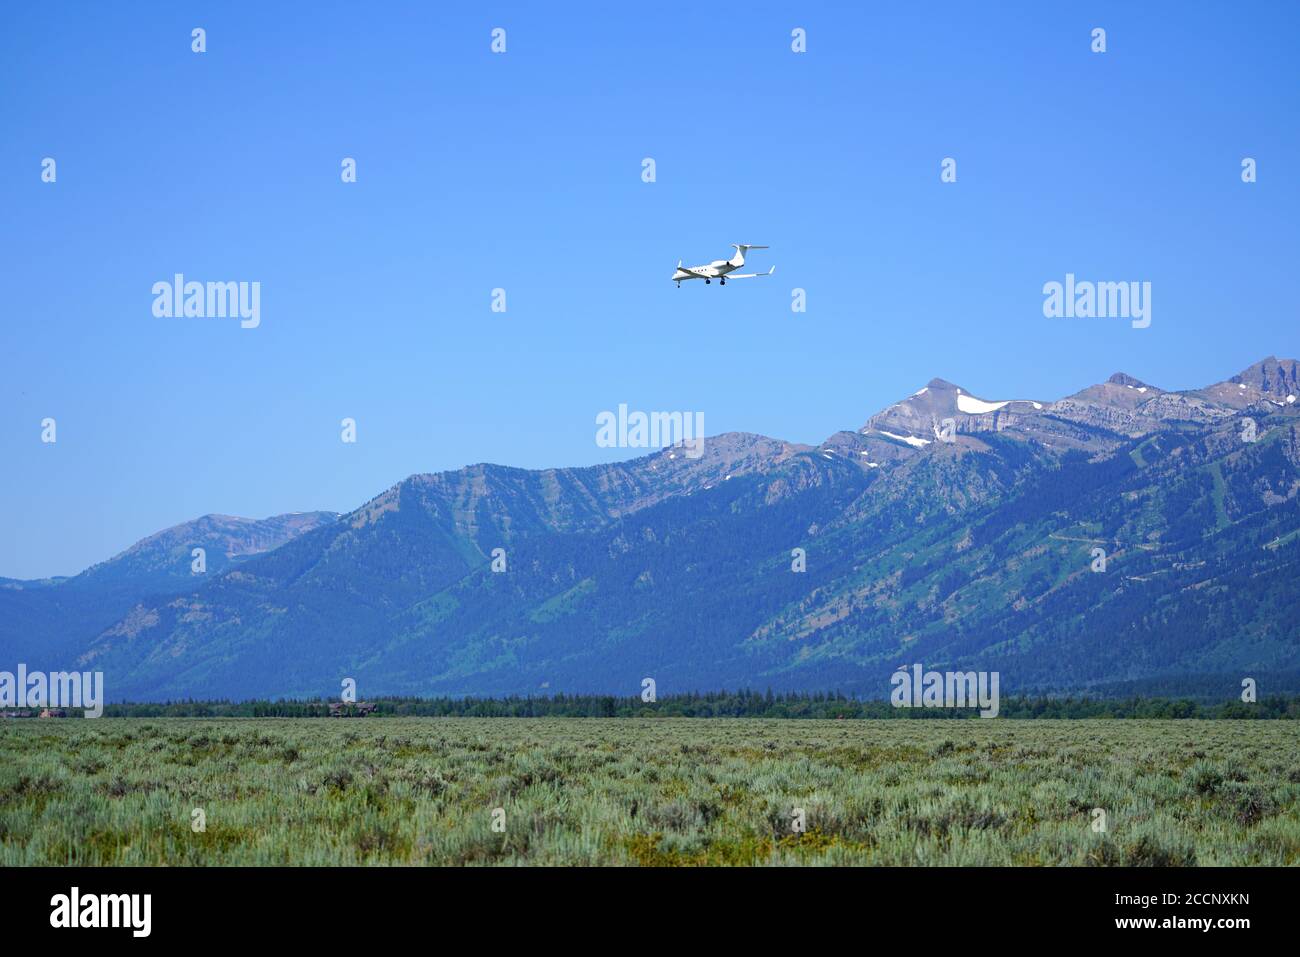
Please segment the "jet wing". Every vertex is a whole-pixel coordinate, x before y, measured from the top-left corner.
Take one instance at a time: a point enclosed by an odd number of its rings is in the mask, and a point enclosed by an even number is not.
[[[725,276],[725,279],[730,280],[734,279],[763,277],[773,275],[775,267],[773,266],[765,273],[743,274],[736,274],[732,273]]]

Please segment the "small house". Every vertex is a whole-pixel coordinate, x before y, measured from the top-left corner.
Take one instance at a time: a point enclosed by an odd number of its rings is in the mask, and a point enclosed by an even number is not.
[[[329,717],[364,717],[376,711],[378,705],[368,702],[329,702]]]

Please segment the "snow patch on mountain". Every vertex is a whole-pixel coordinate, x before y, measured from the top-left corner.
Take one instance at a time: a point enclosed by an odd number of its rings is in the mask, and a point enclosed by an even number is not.
[[[998,410],[1009,404],[1010,400],[998,402],[987,402],[959,392],[956,398],[957,406],[960,411],[967,414],[982,414]]]
[[[926,445],[930,444],[932,440],[912,436],[908,436],[897,434],[882,430],[878,430],[883,435],[896,440],[902,441],[916,448],[922,448]]]

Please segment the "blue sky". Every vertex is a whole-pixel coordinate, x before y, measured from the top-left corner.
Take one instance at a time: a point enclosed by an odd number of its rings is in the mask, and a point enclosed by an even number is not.
[[[741,430],[816,443],[941,375],[987,398],[1057,398],[1122,369],[1168,389],[1221,380],[1268,354],[1299,354],[1295,277],[1299,255],[1296,4],[977,4],[867,5],[749,4],[673,11],[639,5],[376,5],[156,4],[119,8],[89,3],[14,7],[0,13],[0,271],[6,308],[0,345],[0,577],[72,574],[156,530],[210,512],[246,515],[354,507],[408,475],[486,461],[531,467],[589,464],[635,453],[596,447],[595,415],[618,408],[703,411],[707,433]],[[1043,318],[1041,286],[1065,276],[1152,282],[1152,324]],[[179,271],[191,279],[260,281],[262,325],[153,316],[151,286]],[[770,244],[750,262],[776,276],[727,286],[669,283],[673,265],[725,257],[730,243]],[[358,183],[340,182],[341,158],[357,159]],[[340,419],[357,419],[357,444],[340,442]],[[58,443],[40,443],[40,421],[57,419]],[[1240,182],[1244,156],[1258,160],[1259,182]],[[958,182],[940,183],[942,158],[957,159]],[[1107,53],[1090,52],[1090,30],[1107,29]],[[207,29],[207,53],[191,52],[191,28]],[[57,159],[57,183],[41,183],[41,159]],[[507,30],[504,56],[489,51],[493,27]],[[792,28],[807,30],[807,53],[790,51]],[[806,289],[807,312],[791,312],[791,288]],[[506,289],[507,313],[489,310],[495,287]],[[657,182],[641,182],[642,158],[655,159]]]

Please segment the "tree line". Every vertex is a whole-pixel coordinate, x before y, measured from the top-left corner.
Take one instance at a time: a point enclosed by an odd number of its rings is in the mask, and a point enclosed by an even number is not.
[[[751,690],[685,693],[663,696],[651,703],[637,696],[589,695],[513,696],[497,698],[455,697],[385,697],[370,699],[377,716],[418,717],[586,717],[631,718],[635,717],[951,720],[979,719],[977,709],[895,708],[886,700],[859,700],[834,692],[772,692]],[[1015,696],[1002,699],[999,716],[1009,719],[1300,719],[1300,695],[1262,697],[1257,703],[1196,701],[1191,699],[1136,697],[1108,699]],[[231,701],[227,700],[111,704],[104,707],[104,717],[271,717],[306,718],[330,716],[330,702],[324,699]]]

